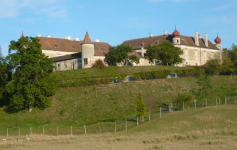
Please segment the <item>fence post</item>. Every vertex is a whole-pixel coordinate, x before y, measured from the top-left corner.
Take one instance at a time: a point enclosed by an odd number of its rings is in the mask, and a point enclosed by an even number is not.
[[[161,106],[160,108],[160,119],[161,117]]]
[[[220,97],[219,100],[219,105],[221,105],[220,101]]]
[[[195,110],[196,108],[196,100],[194,100]]]
[[[149,111],[149,123],[150,121],[150,109]]]
[[[58,135],[58,125],[57,127],[57,137]]]
[[[138,125],[138,114],[137,116],[137,127]]]
[[[207,98],[206,100],[206,108],[207,106]]]
[[[43,127],[43,136],[44,134],[44,125]]]
[[[8,127],[7,129],[7,138],[8,136]]]
[[[127,119],[125,119],[125,130],[127,130]]]
[[[183,112],[184,110],[184,100],[183,102]]]
[[[217,96],[216,99],[216,107],[218,105],[217,102]]]
[[[114,131],[116,134],[116,120],[114,123],[114,128],[115,126]]]
[[[173,114],[172,102],[171,104],[171,111]]]
[[[225,98],[225,105],[226,103],[226,96]]]
[[[30,126],[30,134],[32,134],[32,130]]]
[[[236,95],[235,97],[235,103],[236,101]]]
[[[20,128],[19,126],[18,135],[19,137],[20,135]]]
[[[100,123],[99,124],[99,132],[101,135],[101,130]]]
[[[71,127],[71,137],[72,135],[72,125]]]
[[[86,134],[86,126],[84,124],[85,136]]]

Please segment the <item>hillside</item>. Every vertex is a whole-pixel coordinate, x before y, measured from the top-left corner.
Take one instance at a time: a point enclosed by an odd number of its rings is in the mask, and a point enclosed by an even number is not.
[[[123,149],[133,150],[148,149],[157,149],[168,150],[172,149],[181,150],[187,150],[191,149],[195,150],[204,149],[213,149],[217,150],[228,149],[232,150],[236,149],[237,133],[236,127],[237,123],[236,113],[237,113],[237,104],[226,104],[228,105],[214,106],[205,108],[193,109],[171,113],[161,118],[155,118],[149,122],[146,122],[136,127],[116,133],[91,134],[85,135],[81,134],[72,136],[68,135],[61,136],[43,135],[30,135],[30,141],[25,141],[25,135],[20,137],[16,136],[11,136],[11,142],[0,142],[0,149],[20,149],[29,150],[33,149],[37,150],[42,149],[49,150],[80,149],[84,150],[93,149],[99,149],[103,150],[112,149],[118,150]]]
[[[147,110],[151,109],[153,113],[157,112],[160,106],[165,107],[165,105],[170,103],[176,97],[179,92],[188,92],[196,86],[196,79],[194,77],[190,78],[162,79],[131,82],[98,86],[94,86],[71,88],[59,88],[55,96],[53,96],[52,106],[44,110],[35,109],[30,113],[26,111],[15,114],[6,114],[1,107],[0,112],[0,134],[6,133],[6,128],[12,131],[11,134],[17,134],[17,128],[21,126],[21,131],[28,133],[30,127],[34,128],[34,131],[42,131],[42,127],[45,126],[49,130],[58,126],[64,128],[68,128],[72,125],[73,126],[81,127],[85,124],[88,125],[95,124],[100,122],[109,121],[122,120],[128,118],[132,118],[136,117],[136,97],[140,91],[144,97],[144,101],[147,107]],[[210,97],[207,97],[208,101],[208,105],[215,105],[215,97],[221,97],[221,103],[223,104],[225,94],[232,94],[236,92],[237,76],[213,76],[211,79],[213,86]]]

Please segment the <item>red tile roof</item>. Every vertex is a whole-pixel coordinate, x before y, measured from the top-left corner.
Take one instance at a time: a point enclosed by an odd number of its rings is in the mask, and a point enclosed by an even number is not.
[[[172,42],[173,36],[171,35],[162,35],[160,36],[156,36],[144,38],[135,39],[124,41],[123,44],[132,46],[133,49],[140,49],[142,47],[142,43],[144,43],[144,47],[146,48],[148,44],[153,45],[158,45],[163,43],[161,42],[166,40]],[[184,45],[197,47],[194,40],[196,38],[188,36],[180,35],[179,38],[180,36],[181,45]],[[207,48],[219,50],[212,42],[208,40],[208,47],[205,46],[204,39],[199,39],[199,46],[203,48]]]
[[[109,51],[95,50],[94,51],[95,56],[106,56],[107,55]]]
[[[141,58],[143,57],[136,52],[130,52],[132,53],[128,53],[128,55],[129,57],[133,55],[138,56],[136,57]]]
[[[82,44],[93,44],[93,42],[92,42],[90,37],[87,31],[84,39],[84,40]]]
[[[44,50],[62,51],[63,52],[81,52],[81,45],[83,42],[84,41],[79,41],[64,39],[54,38],[40,37],[36,37],[39,39],[42,46],[41,49]],[[95,49],[102,50],[110,50],[108,49],[112,46],[107,43],[101,42],[94,42],[94,45]]]

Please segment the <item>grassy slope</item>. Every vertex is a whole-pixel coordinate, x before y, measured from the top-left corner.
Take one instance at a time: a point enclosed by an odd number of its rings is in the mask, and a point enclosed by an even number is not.
[[[57,72],[54,73],[54,78],[55,80],[68,79],[86,77],[104,76],[109,75],[116,75],[125,74],[132,75],[132,73],[137,72],[145,72],[154,71],[163,70],[167,69],[172,71],[172,73],[175,73],[175,70],[184,69],[189,69],[194,67],[183,67],[165,66],[135,66],[137,67],[129,66],[120,67],[114,66],[110,66],[105,68],[104,70],[92,68],[88,69],[84,69],[72,70]]]
[[[145,103],[149,107],[157,106],[157,104],[168,103],[172,101],[174,97],[177,97],[178,92],[190,92],[190,89],[196,86],[196,78],[178,78],[176,79],[163,79],[132,82],[99,86],[82,87],[65,89],[63,88],[58,89],[57,93],[53,98],[52,107],[43,110],[34,109],[32,113],[27,112],[23,112],[16,114],[7,114],[0,108],[0,128],[13,128],[18,126],[27,127],[32,126],[41,130],[43,125],[49,128],[54,128],[57,126],[81,126],[85,124],[93,124],[93,122],[114,118],[120,119],[136,116],[136,98],[139,92],[143,93]],[[229,77],[231,76],[215,76],[211,78],[213,85],[213,89],[211,90],[211,94],[208,100],[212,100],[212,103],[215,103],[215,97],[235,93],[237,81],[237,76]]]
[[[70,136],[53,136],[31,135],[31,142],[25,142],[25,135],[20,137],[11,137],[13,141],[7,145],[3,142],[0,143],[0,149],[19,149],[24,148],[25,150],[36,149],[34,150],[43,149],[49,150],[78,149],[80,146],[80,149],[114,149],[118,150],[123,149],[135,150],[140,149],[162,149],[166,150],[173,149],[181,150],[198,149],[228,149],[232,150],[236,149],[237,133],[236,124],[237,126],[237,119],[236,115],[237,111],[237,104],[216,106],[206,108],[192,109],[171,113],[162,118],[154,119],[152,121],[144,123],[144,124],[116,134],[112,133],[100,134],[95,135],[91,134],[87,135],[75,135],[71,138]],[[16,138],[20,138],[18,142],[16,142]]]

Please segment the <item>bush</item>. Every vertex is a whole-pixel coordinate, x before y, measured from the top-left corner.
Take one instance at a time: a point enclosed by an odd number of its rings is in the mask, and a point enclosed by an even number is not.
[[[96,60],[93,66],[93,68],[104,69],[105,69],[105,66],[102,60],[101,59],[97,59],[99,60]]]
[[[182,109],[183,105],[183,101],[185,105],[186,107],[188,104],[188,106],[192,105],[194,101],[193,100],[193,96],[189,94],[185,93],[180,94],[179,92],[178,97],[175,102],[176,102],[178,108],[181,109]]]

